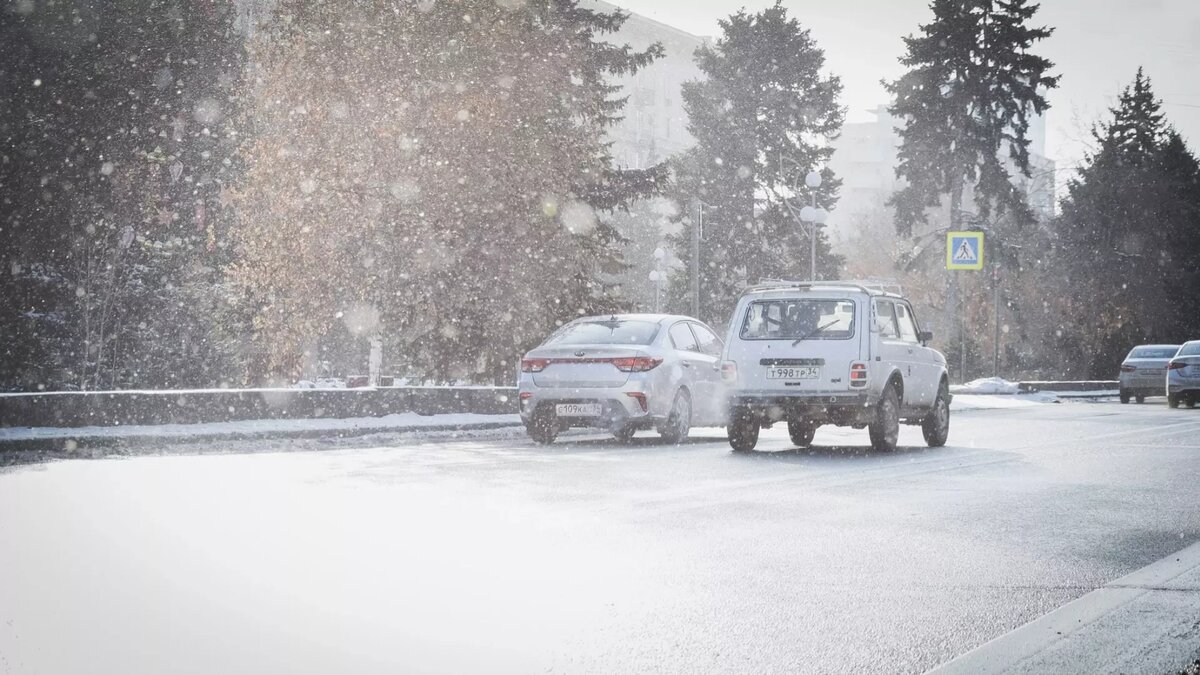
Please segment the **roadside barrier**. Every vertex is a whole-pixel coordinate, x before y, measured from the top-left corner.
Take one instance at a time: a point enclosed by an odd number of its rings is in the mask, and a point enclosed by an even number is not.
[[[325,389],[271,389],[77,392],[61,392],[0,394],[0,427],[68,427],[207,423],[260,419],[293,419],[373,417],[410,412],[425,415],[452,413],[511,414],[518,412],[517,390],[510,387],[386,387],[381,388]]]
[[[1040,391],[1051,392],[1114,391],[1120,387],[1117,380],[1107,381],[1097,381],[1029,381],[1019,382],[1018,386],[1021,393],[1035,393]]]

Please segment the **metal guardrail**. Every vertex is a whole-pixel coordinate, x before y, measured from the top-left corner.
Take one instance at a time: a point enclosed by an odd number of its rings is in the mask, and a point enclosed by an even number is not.
[[[293,419],[373,417],[410,412],[425,415],[451,413],[512,414],[518,411],[517,389],[511,387],[396,387],[368,389],[275,389],[107,392],[56,392],[0,395],[0,427],[68,427],[207,423],[259,419]]]
[[[1033,393],[1041,391],[1054,392],[1101,391],[1119,390],[1119,383],[1115,380],[1095,380],[1091,381],[1027,381],[1018,383],[1019,390],[1023,393]]]

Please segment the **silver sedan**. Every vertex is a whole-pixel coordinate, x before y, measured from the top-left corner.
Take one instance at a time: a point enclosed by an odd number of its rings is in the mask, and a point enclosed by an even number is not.
[[[1177,408],[1182,401],[1189,407],[1194,407],[1200,399],[1200,340],[1185,343],[1167,365],[1166,387],[1169,407]]]
[[[1141,404],[1147,396],[1161,396],[1163,392],[1163,384],[1168,362],[1179,350],[1179,345],[1152,344],[1135,346],[1121,364],[1118,378],[1121,403],[1129,403],[1131,397]]]
[[[686,438],[691,426],[722,426],[725,420],[725,401],[720,369],[721,341],[710,327],[688,316],[648,314],[623,314],[580,318],[561,327],[522,359],[519,376],[520,413],[531,438],[540,443],[551,443],[560,431],[573,427],[601,428],[626,442],[637,430],[654,428],[669,442],[678,443]]]

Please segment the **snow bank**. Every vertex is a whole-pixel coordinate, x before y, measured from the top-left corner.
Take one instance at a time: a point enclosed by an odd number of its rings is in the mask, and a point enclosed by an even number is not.
[[[1058,397],[1049,391],[1029,394],[987,394],[955,396],[952,400],[951,409],[956,411],[977,410],[1023,408],[1059,402]]]
[[[401,413],[384,416],[336,419],[299,419],[249,420],[215,423],[74,427],[22,427],[0,428],[0,441],[16,441],[46,439],[97,438],[170,437],[186,438],[195,436],[228,435],[232,436],[271,433],[374,430],[381,431],[399,431],[461,427],[520,425],[520,417],[515,414],[490,415],[467,413],[424,416],[413,413]]]
[[[985,395],[1004,395],[1019,394],[1019,384],[996,377],[977,379],[962,385],[954,385],[950,387],[951,394]]]

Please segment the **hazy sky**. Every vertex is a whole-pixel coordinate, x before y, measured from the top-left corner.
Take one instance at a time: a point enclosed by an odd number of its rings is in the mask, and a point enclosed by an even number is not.
[[[1200,0],[1044,0],[1034,22],[1055,27],[1055,33],[1035,49],[1056,64],[1055,73],[1063,75],[1058,89],[1050,93],[1051,109],[1047,117],[1048,154],[1063,167],[1073,166],[1080,161],[1090,124],[1108,110],[1120,89],[1131,82],[1139,65],[1144,67],[1170,121],[1186,136],[1195,152],[1200,146]],[[870,118],[864,111],[887,101],[880,78],[895,79],[903,70],[896,61],[903,51],[902,36],[914,32],[933,16],[925,0],[787,0],[783,2],[826,52],[828,70],[842,77],[849,122]],[[719,32],[717,20],[744,7],[750,12],[770,5],[774,0],[609,0],[621,7],[696,34],[716,36]]]

